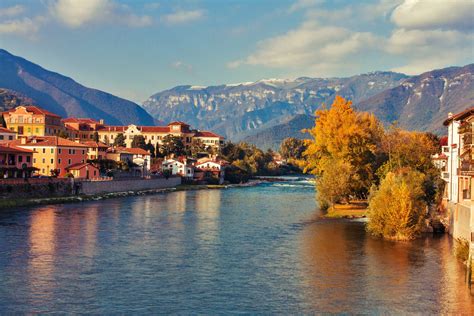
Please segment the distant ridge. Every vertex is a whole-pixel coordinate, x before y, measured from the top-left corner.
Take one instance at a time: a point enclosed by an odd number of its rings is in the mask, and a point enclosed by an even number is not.
[[[0,88],[10,90],[11,93],[25,96],[37,105],[64,117],[72,116],[83,117],[90,117],[96,119],[104,119],[110,124],[128,124],[133,123],[143,125],[153,125],[154,120],[145,110],[135,103],[99,90],[88,88],[63,75],[49,71],[23,58],[11,54],[5,50],[0,49]]]

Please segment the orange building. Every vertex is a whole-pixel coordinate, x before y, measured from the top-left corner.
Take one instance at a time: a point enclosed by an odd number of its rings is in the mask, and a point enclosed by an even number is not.
[[[25,137],[15,141],[12,143],[15,145],[22,148],[33,150],[33,167],[39,168],[38,173],[47,176],[51,176],[53,172],[57,172],[59,177],[64,177],[67,173],[67,167],[79,163],[85,163],[88,158],[88,146],[70,140],[55,136],[48,136],[38,137],[34,136],[32,137]]]
[[[76,163],[66,168],[67,172],[71,173],[72,174],[74,178],[83,178],[87,179],[94,178],[98,178],[100,174],[98,168],[92,164],[90,163]]]
[[[7,127],[9,130],[14,131],[20,136],[24,135],[29,136],[49,136],[57,135],[59,132],[65,130],[61,122],[61,117],[55,114],[35,106],[20,106],[2,113],[4,119]]]
[[[107,150],[109,146],[101,142],[89,141],[82,141],[81,143],[87,146],[88,148],[88,159],[91,160],[102,159],[106,159],[107,154]]]

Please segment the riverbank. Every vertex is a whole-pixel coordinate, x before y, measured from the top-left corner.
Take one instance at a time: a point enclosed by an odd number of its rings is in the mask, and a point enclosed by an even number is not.
[[[159,194],[171,192],[197,190],[208,190],[247,187],[255,186],[265,182],[257,180],[241,184],[206,185],[192,185],[180,184],[175,187],[132,191],[115,192],[89,195],[84,194],[72,196],[52,197],[45,198],[17,199],[8,199],[0,200],[0,210],[18,207],[22,207],[44,205],[49,205],[71,203],[76,203],[90,201],[97,201],[107,199],[132,196]]]
[[[354,201],[347,204],[335,204],[332,208],[328,209],[327,213],[322,216],[324,218],[363,218],[367,217],[368,207],[367,202],[363,201]]]

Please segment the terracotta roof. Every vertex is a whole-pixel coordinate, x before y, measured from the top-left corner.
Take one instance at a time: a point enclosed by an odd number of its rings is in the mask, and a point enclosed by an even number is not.
[[[447,146],[448,144],[448,136],[444,136],[440,138],[439,141],[439,145],[442,146]]]
[[[54,113],[48,111],[44,109],[40,108],[36,106],[21,106],[5,111],[10,113],[13,112],[14,112],[20,107],[21,107],[25,108],[28,112],[32,112],[34,114],[40,114],[57,117],[60,118],[60,116]]]
[[[27,137],[26,144],[22,144],[22,139],[18,139],[12,142],[16,146],[45,146],[52,147],[50,146],[57,147],[78,147],[87,148],[87,146],[67,139],[56,136],[35,136],[31,137]]]
[[[474,107],[470,107],[472,108],[469,108],[464,111],[451,116],[446,120],[443,123],[443,125],[447,126],[452,121],[456,121],[461,120],[468,117],[472,115],[474,115]]]
[[[88,147],[99,148],[108,148],[111,147],[105,144],[106,143],[91,141],[82,141],[84,142],[80,142]]]
[[[67,123],[79,123],[96,124],[100,124],[100,122],[90,118],[78,118],[71,117],[63,119],[62,118],[62,122]]]
[[[76,163],[71,165],[65,168],[68,170],[79,170],[87,166],[89,166],[93,168],[98,168],[92,164],[88,163]]]
[[[31,150],[15,146],[15,145],[10,142],[8,143],[4,143],[0,144],[0,153],[33,153],[33,151]]]
[[[197,161],[196,165],[199,165],[204,164],[209,162],[218,164],[222,166],[229,164],[230,163],[225,160],[221,159],[204,158],[202,158]]]
[[[194,136],[197,137],[213,137],[222,139],[225,138],[221,136],[212,132],[208,131],[197,131]]]
[[[120,147],[117,147],[113,148],[109,148],[108,152],[114,153],[112,152],[125,153],[137,155],[149,155],[151,154],[147,151],[143,149],[139,148],[132,148]]]
[[[174,125],[189,126],[190,126],[190,125],[184,122],[180,121],[174,121],[170,123],[169,122],[168,126]]]
[[[0,127],[0,133],[7,133],[16,134],[16,132],[3,127]]]

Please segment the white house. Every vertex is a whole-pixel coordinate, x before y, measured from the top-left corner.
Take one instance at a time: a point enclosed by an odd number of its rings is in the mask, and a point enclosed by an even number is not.
[[[162,169],[163,171],[168,170],[170,170],[172,175],[179,175],[179,176],[192,179],[194,176],[194,166],[190,163],[188,162],[186,158],[169,158],[171,159],[167,159],[162,162]]]
[[[450,113],[444,125],[448,127],[448,141],[447,146],[443,146],[443,154],[447,156],[447,166],[446,171],[442,177],[446,182],[446,188],[444,197],[449,211],[449,216],[450,224],[449,231],[454,238],[467,240],[471,242],[471,248],[474,252],[474,205],[471,199],[473,195],[474,157],[473,145],[474,117],[474,107],[473,107],[455,115]]]

